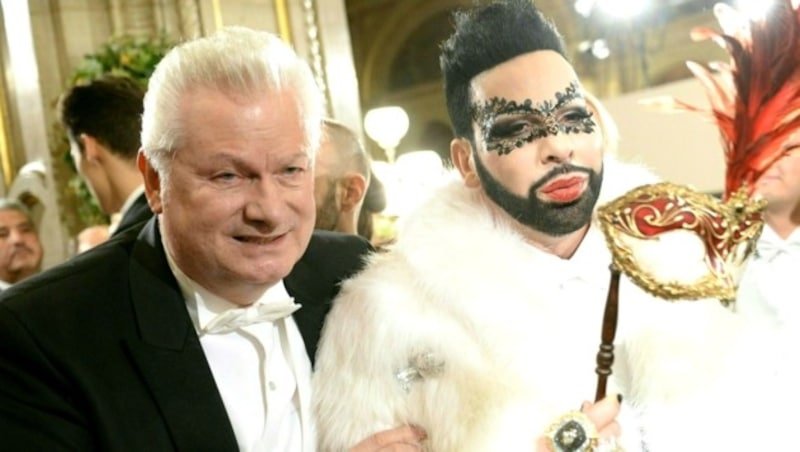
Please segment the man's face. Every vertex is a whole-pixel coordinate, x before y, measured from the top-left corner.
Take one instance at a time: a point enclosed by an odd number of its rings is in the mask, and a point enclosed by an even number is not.
[[[554,51],[538,51],[516,57],[476,76],[472,83],[473,128],[476,140],[475,170],[488,197],[514,219],[534,230],[553,236],[561,236],[575,231],[588,224],[599,193],[602,179],[602,138],[583,98],[576,74],[567,61]]]
[[[316,219],[315,228],[325,230],[336,230],[341,212],[336,197],[336,180],[334,172],[336,154],[333,148],[334,144],[327,137],[323,136],[320,148],[316,157],[315,163],[314,195],[316,206]]]
[[[758,180],[756,184],[756,191],[768,201],[766,212],[795,212],[800,206],[800,132],[797,132],[784,143],[784,149],[788,150],[788,154],[784,156],[772,165]]]
[[[313,163],[306,151],[305,136],[294,94],[288,91],[261,95],[250,98],[232,98],[213,90],[199,89],[185,94],[181,108],[186,140],[175,152],[166,180],[157,178],[150,169],[145,169],[146,189],[151,204],[159,214],[167,248],[176,263],[185,274],[213,293],[240,304],[250,304],[268,288],[287,276],[308,245],[314,224]]]
[[[42,263],[43,252],[37,233],[32,223],[24,213],[12,209],[0,210],[0,279],[9,283],[15,283],[38,272]]]

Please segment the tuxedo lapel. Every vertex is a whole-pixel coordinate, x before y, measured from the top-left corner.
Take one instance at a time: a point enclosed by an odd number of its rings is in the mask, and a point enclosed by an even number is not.
[[[292,271],[284,280],[287,291],[302,307],[292,315],[304,340],[306,351],[312,364],[314,363],[317,346],[325,316],[330,309],[330,300],[336,292],[325,292],[336,288],[335,283],[319,281],[322,276],[319,272],[315,272],[306,254],[295,266]]]
[[[303,307],[292,315],[303,337],[308,355],[313,365],[320,335],[324,320],[331,307],[331,301],[338,293],[341,282],[363,267],[363,256],[372,249],[369,243],[359,237],[327,231],[315,231],[304,254],[284,281],[287,291]]]
[[[153,216],[153,214],[148,204],[145,194],[140,194],[130,206],[124,215],[120,220],[112,236],[117,234],[133,226],[143,223]]]
[[[145,227],[134,249],[130,268],[131,296],[141,340],[129,340],[125,345],[135,366],[139,369],[141,376],[159,407],[170,432],[177,450],[195,450],[232,451],[239,450],[221,398],[197,336],[193,328],[177,284],[168,266],[157,231],[156,220],[151,220]]]

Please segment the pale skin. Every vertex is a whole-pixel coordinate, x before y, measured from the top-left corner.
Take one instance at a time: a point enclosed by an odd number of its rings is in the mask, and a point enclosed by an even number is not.
[[[422,450],[422,441],[426,440],[427,434],[423,429],[415,426],[404,425],[396,428],[378,433],[369,437],[350,449],[350,452],[417,452]]]
[[[601,168],[603,139],[600,133],[560,134],[551,135],[532,141],[504,156],[485,148],[486,141],[479,126],[473,123],[478,153],[487,169],[511,191],[519,195],[525,195],[528,187],[555,166],[568,162],[597,171]],[[521,102],[529,98],[536,104],[553,99],[554,93],[562,91],[573,80],[578,80],[574,70],[558,53],[551,51],[539,51],[518,56],[476,76],[472,83],[472,98],[475,103],[482,103],[500,97]],[[579,246],[588,229],[588,225],[566,235],[556,237],[519,225],[518,231],[534,246],[544,249],[563,258],[569,258]],[[481,188],[481,182],[475,168],[471,143],[466,138],[457,138],[451,142],[451,156],[466,185],[471,188]],[[501,209],[489,203],[494,215],[510,217]],[[570,106],[587,108],[584,99],[575,99]],[[547,71],[536,70],[547,66]],[[544,200],[548,200],[544,194],[539,195]],[[538,77],[530,77],[535,72]],[[576,176],[567,174],[563,177]]]
[[[0,279],[8,283],[15,283],[38,272],[40,268],[43,256],[43,252],[37,232],[31,220],[23,213],[14,209],[0,210]]]
[[[789,152],[771,166],[759,179],[756,184],[756,192],[766,199],[768,203],[764,215],[765,222],[782,238],[786,239],[800,224],[800,176],[800,136],[800,132],[790,137],[784,145],[784,149]]]
[[[324,134],[315,162],[315,200],[317,207],[317,228],[328,229],[339,232],[351,234],[357,234],[357,223],[368,184],[367,179],[362,175],[354,171],[346,171],[338,176],[332,173],[337,164],[337,153],[335,149],[336,143]],[[331,218],[322,218],[330,213],[336,212],[335,222],[330,225]],[[332,187],[328,182],[329,178],[336,179]],[[326,201],[333,202],[332,206],[324,206]],[[332,195],[328,190],[333,190]]]
[[[511,191],[521,196],[526,195],[527,189],[553,167],[567,162],[579,166],[599,170],[602,164],[603,140],[601,133],[555,134],[534,140],[504,155],[486,150],[487,137],[483,137],[481,129],[473,122],[478,158],[482,159],[487,169]],[[473,100],[479,103],[500,97],[521,102],[528,98],[536,104],[550,99],[577,77],[573,69],[565,59],[554,51],[539,51],[518,56],[476,76],[472,83]],[[589,227],[589,223],[576,231],[556,238],[516,222],[518,230],[532,245],[546,250],[563,258],[571,257],[582,241]],[[620,427],[616,420],[620,406],[615,396],[606,398],[596,403],[584,402],[581,409],[594,422],[601,438],[617,437],[620,433]],[[470,188],[481,189],[481,182],[475,168],[474,155],[471,144],[468,139],[458,138],[451,142],[451,156],[465,183]],[[494,215],[510,218],[506,212],[488,201]],[[537,451],[549,451],[543,436],[537,444]],[[584,99],[572,101],[575,107],[587,107]],[[538,193],[539,198],[550,201],[545,193]],[[545,67],[546,71],[535,69]],[[588,188],[584,182],[583,191]],[[535,72],[538,77],[530,77]]]
[[[108,225],[94,225],[86,228],[79,233],[77,237],[78,246],[77,247],[77,253],[82,253],[108,240],[109,236],[109,229]]]
[[[172,157],[168,178],[164,179],[140,152],[138,164],[145,181],[145,190],[151,209],[159,215],[166,248],[183,272],[211,292],[242,306],[251,305],[267,289],[288,275],[307,247],[313,230],[315,215],[313,192],[313,162],[306,144],[306,136],[293,93],[289,91],[264,93],[256,96],[231,96],[212,89],[199,88],[185,94],[181,107],[184,128],[191,131]]]

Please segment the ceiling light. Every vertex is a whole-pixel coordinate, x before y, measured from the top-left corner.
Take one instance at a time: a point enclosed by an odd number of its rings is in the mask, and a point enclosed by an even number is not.
[[[764,19],[774,3],[773,1],[765,0],[738,0],[736,6],[737,9],[748,17],[753,20],[759,20]]]
[[[648,1],[642,0],[633,1],[627,0],[596,0],[595,6],[606,15],[619,19],[627,19],[637,16],[643,12]]]
[[[597,39],[592,43],[591,52],[594,57],[600,60],[604,60],[610,56],[610,50],[608,46],[607,41],[603,39]]]
[[[574,3],[574,8],[577,13],[585,18],[590,16],[596,0],[576,0]]]

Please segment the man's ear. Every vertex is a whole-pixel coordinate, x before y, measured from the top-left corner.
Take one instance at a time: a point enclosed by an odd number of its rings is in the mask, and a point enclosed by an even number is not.
[[[468,139],[461,138],[456,138],[451,141],[450,148],[451,158],[455,167],[458,169],[467,187],[472,188],[476,188],[480,186],[480,180],[475,170],[475,164],[473,160],[472,146]]]
[[[338,181],[338,193],[337,193],[340,210],[344,212],[352,212],[362,201],[366,193],[367,187],[367,180],[363,175],[356,173],[347,173]]]
[[[83,150],[83,158],[86,162],[95,163],[101,162],[104,158],[105,148],[100,144],[96,138],[83,132],[78,138],[79,141]]]
[[[143,177],[145,189],[145,193],[151,210],[156,214],[160,214],[163,209],[161,197],[160,181],[160,177],[157,171],[151,166],[149,161],[142,150],[140,150],[137,156],[137,166]]]

